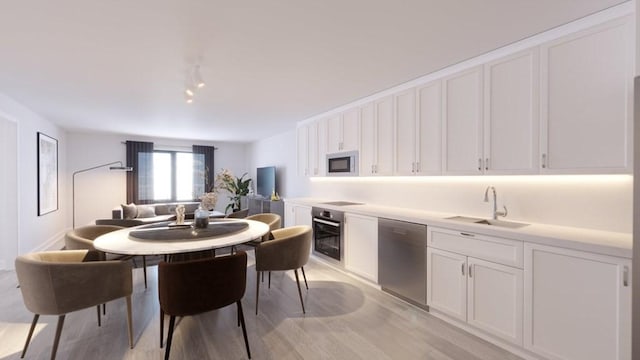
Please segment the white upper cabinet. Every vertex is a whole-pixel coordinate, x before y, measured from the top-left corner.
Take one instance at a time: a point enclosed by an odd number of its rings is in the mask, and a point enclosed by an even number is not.
[[[633,33],[633,18],[625,17],[559,39],[543,45],[541,49],[541,172],[546,173],[622,173],[631,171],[632,125]]]
[[[376,160],[375,156],[376,154],[376,132],[375,109],[373,103],[369,103],[361,107],[361,141],[360,143],[361,147],[359,155],[360,167],[359,175],[374,175],[374,167]]]
[[[360,112],[358,106],[356,108],[350,109],[339,115],[335,115],[327,120],[327,147],[326,152],[330,154],[333,153],[347,151],[355,151],[359,149]]]
[[[308,125],[299,126],[296,133],[297,135],[297,172],[299,176],[309,176],[308,150],[309,143],[308,136]]]
[[[483,144],[484,152],[483,165],[485,174],[531,174],[538,173],[539,135],[539,65],[537,49],[532,49],[499,59],[485,65],[485,75],[484,138]]]
[[[326,167],[326,121],[318,121],[305,125],[297,127],[297,148],[298,176],[324,176]]]
[[[355,109],[350,109],[344,112],[342,117],[343,121],[342,131],[342,147],[339,151],[357,151],[359,148],[359,144],[360,116],[360,108],[353,108]]]
[[[436,81],[427,85],[405,91],[394,96],[396,113],[395,120],[396,127],[395,136],[395,150],[394,175],[428,175],[439,174],[441,169],[441,91],[440,82]]]
[[[453,175],[478,175],[483,173],[482,144],[483,114],[483,74],[482,67],[476,67],[448,77],[443,80],[444,105],[443,110],[444,119],[443,144],[443,173]]]
[[[393,171],[393,136],[394,132],[393,97],[389,96],[378,100],[370,104],[364,105],[361,110],[362,117],[361,130],[360,175],[391,175]]]

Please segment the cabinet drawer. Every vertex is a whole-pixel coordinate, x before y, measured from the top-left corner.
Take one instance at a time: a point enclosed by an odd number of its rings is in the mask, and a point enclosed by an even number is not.
[[[432,227],[428,227],[428,246],[461,254],[493,262],[521,268],[523,267],[523,242],[519,241],[489,236],[466,232],[456,231]]]

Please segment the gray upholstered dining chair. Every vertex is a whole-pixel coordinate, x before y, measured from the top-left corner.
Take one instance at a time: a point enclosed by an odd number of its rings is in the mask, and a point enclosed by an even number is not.
[[[170,315],[169,329],[165,351],[165,360],[169,359],[176,316],[190,316],[221,308],[235,303],[237,307],[238,326],[242,325],[242,330],[248,357],[251,358],[241,301],[245,293],[246,283],[247,256],[245,252],[241,251],[233,255],[223,256],[212,258],[169,263],[161,262],[158,266],[158,288],[161,313],[160,318],[160,324],[161,348],[163,339],[164,314]]]
[[[75,311],[90,307],[97,306],[100,313],[99,305],[120,298],[126,298],[129,339],[129,345],[133,349],[133,337],[131,311],[132,276],[130,263],[119,261],[89,261],[100,259],[97,252],[85,250],[64,250],[60,251],[37,252],[18,256],[15,261],[16,272],[24,303],[28,310],[35,314],[23,349],[21,357],[25,355],[36,325],[40,315],[58,315],[58,321],[51,356],[51,360],[55,359],[62,329],[66,314]]]
[[[95,250],[99,252],[101,260],[123,260],[131,257],[127,256],[113,255],[108,255],[94,248],[93,242],[96,238],[107,233],[118,230],[123,229],[123,227],[112,225],[89,225],[76,228],[70,231],[65,234],[65,248],[69,250],[81,250],[79,249]],[[145,290],[147,287],[146,256],[142,256]]]
[[[308,261],[311,249],[312,233],[312,227],[305,225],[300,225],[279,229],[272,231],[274,239],[258,244],[255,251],[256,271],[256,316],[258,312],[258,308],[260,281],[258,278],[261,272],[268,271],[277,271],[294,270],[303,313],[305,313],[304,303],[302,297],[297,269],[301,267],[307,290],[308,287],[303,267]]]

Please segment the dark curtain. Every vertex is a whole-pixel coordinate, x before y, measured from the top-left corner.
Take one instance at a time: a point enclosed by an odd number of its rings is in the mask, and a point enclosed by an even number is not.
[[[214,152],[216,147],[193,145],[192,150],[194,157],[194,174],[193,178],[194,184],[194,189],[198,189],[195,194],[200,194],[211,191],[213,187],[215,179]]]
[[[126,141],[126,161],[128,166],[134,169],[127,173],[127,203],[132,203],[141,204],[153,202],[153,184],[152,180],[153,176],[152,162],[153,150],[153,142],[148,142]]]

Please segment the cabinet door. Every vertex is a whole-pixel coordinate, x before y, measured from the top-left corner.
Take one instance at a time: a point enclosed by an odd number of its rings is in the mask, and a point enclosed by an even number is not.
[[[441,86],[439,81],[437,81],[417,89],[417,118],[416,133],[417,137],[416,144],[416,173],[422,175],[435,175],[440,174],[441,170],[442,152],[442,105]]]
[[[359,154],[360,168],[360,175],[373,175],[374,171],[376,144],[375,146],[376,138],[375,140],[376,132],[374,104],[370,102],[369,104],[363,105],[361,109],[361,150]]]
[[[467,315],[467,278],[466,273],[467,269],[466,260],[466,256],[428,247],[427,250],[427,305],[432,309],[439,311],[462,321],[466,321]]]
[[[308,125],[308,172],[310,176],[317,176],[319,171],[318,140],[318,122],[315,122]]]
[[[345,265],[346,269],[372,281],[377,283],[378,279],[378,223],[377,218],[350,214],[345,214]]]
[[[550,359],[578,359],[583,360],[596,359],[627,360],[631,358],[631,260],[533,244],[525,244],[525,321],[524,344],[526,348]]]
[[[625,17],[551,42],[541,47],[541,121],[542,171],[549,173],[598,173],[631,172],[632,120],[633,39],[631,18]]]
[[[327,140],[327,120],[321,120],[317,122],[317,158],[318,164],[317,166],[318,170],[316,176],[326,176],[326,168]]]
[[[394,135],[393,102],[393,98],[390,96],[375,102],[376,126],[376,148],[375,175],[392,175],[393,171],[393,139]]]
[[[416,173],[416,142],[420,134],[416,132],[416,117],[415,94],[415,89],[411,89],[394,96],[395,108],[396,112],[395,117],[395,125],[396,129],[395,134],[395,150],[394,175],[412,175]]]
[[[538,102],[539,86],[538,53],[537,49],[532,49],[488,63],[485,67],[485,91],[484,168],[485,174],[532,174],[538,172],[539,137]]]
[[[467,318],[468,323],[494,335],[498,336],[522,347],[523,325],[523,270],[468,257],[468,267]]]
[[[342,128],[342,146],[340,151],[354,151],[359,150],[359,140],[360,118],[360,111],[359,107],[357,107],[346,111],[343,113],[342,120],[343,121]]]
[[[483,108],[483,78],[482,67],[477,67],[452,76],[444,80],[444,126],[444,173],[454,175],[477,175],[483,172],[482,146]]]
[[[341,151],[342,141],[342,119],[340,115],[336,115],[331,117],[326,120],[327,128],[327,154],[335,153]]]
[[[308,126],[301,126],[297,128],[297,168],[299,176],[309,176],[308,165]]]

